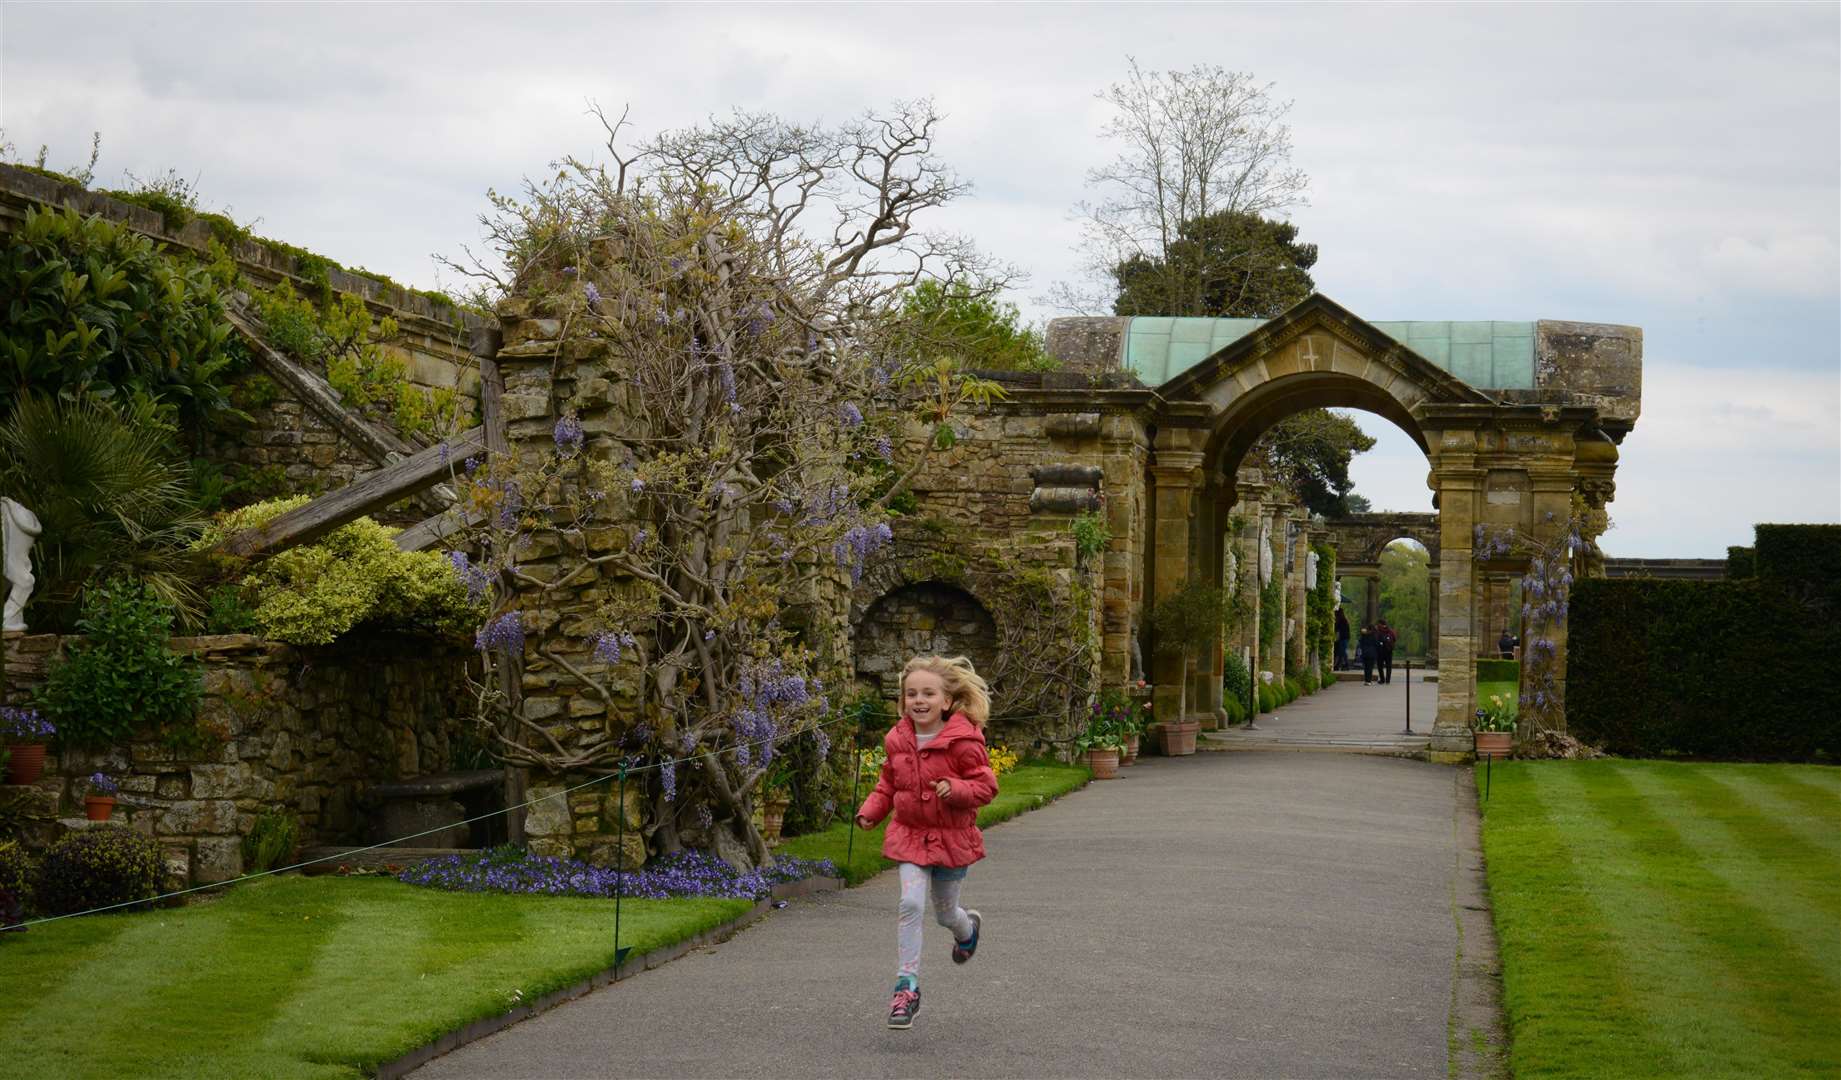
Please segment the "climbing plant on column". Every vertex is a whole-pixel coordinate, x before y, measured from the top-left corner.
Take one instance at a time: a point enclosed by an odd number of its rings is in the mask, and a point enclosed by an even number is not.
[[[691,834],[758,865],[771,860],[752,815],[757,786],[791,738],[811,737],[825,754],[831,737],[826,679],[845,675],[826,616],[891,536],[885,509],[921,465],[893,461],[896,436],[918,429],[934,452],[950,453],[957,410],[1000,395],[996,385],[964,375],[954,357],[906,354],[894,329],[901,293],[922,279],[991,281],[994,269],[962,240],[919,232],[916,220],[967,190],[931,153],[939,118],[925,101],[834,128],[806,128],[750,113],[657,138],[630,155],[619,145],[620,123],[608,123],[610,164],[567,160],[516,198],[496,195],[486,225],[502,265],[465,267],[492,293],[553,324],[558,340],[545,446],[465,466],[471,547],[449,556],[492,610],[477,639],[487,660],[480,714],[503,760],[553,773],[602,772],[651,761],[649,833],[659,851],[677,851]],[[605,724],[534,715],[516,707],[526,658],[561,672],[604,710]]]
[[[1593,541],[1586,536],[1587,514],[1582,501],[1575,495],[1572,512],[1563,522],[1550,510],[1543,518],[1554,536],[1545,540],[1513,527],[1493,528],[1478,524],[1473,533],[1473,559],[1480,562],[1520,555],[1528,557],[1528,566],[1521,579],[1522,617],[1524,632],[1521,686],[1518,702],[1518,725],[1522,738],[1564,728],[1565,696],[1558,633],[1563,629],[1569,611],[1572,588],[1584,564],[1596,549]]]

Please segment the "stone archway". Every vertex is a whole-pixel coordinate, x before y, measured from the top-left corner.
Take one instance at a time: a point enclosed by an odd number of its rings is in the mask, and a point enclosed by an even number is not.
[[[962,588],[933,579],[897,586],[871,603],[854,625],[853,652],[857,683],[893,701],[899,697],[899,672],[908,658],[919,654],[966,655],[980,671],[990,671],[998,652],[997,624],[985,606]]]
[[[1321,296],[1310,297],[1279,318],[1261,324],[1159,385],[1150,475],[1155,522],[1147,575],[1153,600],[1172,594],[1192,579],[1220,585],[1230,517],[1238,503],[1259,495],[1262,479],[1241,469],[1247,452],[1271,424],[1306,407],[1351,407],[1379,414],[1403,428],[1428,455],[1436,520],[1437,630],[1441,675],[1432,749],[1435,757],[1468,753],[1475,659],[1482,648],[1483,623],[1474,606],[1482,578],[1472,555],[1475,530],[1508,526],[1541,540],[1554,538],[1572,513],[1575,494],[1595,513],[1609,497],[1617,454],[1612,435],[1621,436],[1635,420],[1635,386],[1614,386],[1615,393],[1585,394],[1588,384],[1633,377],[1630,352],[1640,353],[1640,335],[1618,328],[1512,324],[1543,336],[1516,339],[1529,364],[1514,379],[1523,386],[1480,388],[1428,360],[1415,349]],[[1172,715],[1182,697],[1180,659],[1159,659],[1155,677],[1161,715]],[[1455,328],[1495,324],[1431,324],[1452,331],[1442,343],[1452,366],[1488,358],[1491,342],[1455,341]],[[1299,515],[1276,512],[1257,533],[1269,536],[1271,524],[1284,525],[1284,558],[1299,557],[1295,538],[1313,527]],[[1192,687],[1201,712],[1220,712],[1218,669]],[[1496,562],[1487,569],[1503,575],[1516,569]]]

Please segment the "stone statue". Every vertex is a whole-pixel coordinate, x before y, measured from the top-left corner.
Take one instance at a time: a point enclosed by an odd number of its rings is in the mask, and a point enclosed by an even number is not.
[[[1128,677],[1131,682],[1135,683],[1145,678],[1142,660],[1142,650],[1140,638],[1135,630],[1129,635],[1130,647],[1130,668]]]
[[[22,614],[37,581],[31,571],[30,551],[36,538],[42,531],[42,524],[31,511],[10,498],[0,497],[0,564],[9,587],[4,603],[3,616],[0,620],[0,630],[22,632],[27,628]]]
[[[1262,520],[1258,543],[1259,547],[1259,572],[1260,582],[1262,586],[1269,584],[1271,580],[1273,568],[1273,557],[1271,547],[1271,528],[1269,519]]]
[[[1314,590],[1317,586],[1318,565],[1320,556],[1316,551],[1308,552],[1307,561],[1306,584],[1307,590]]]

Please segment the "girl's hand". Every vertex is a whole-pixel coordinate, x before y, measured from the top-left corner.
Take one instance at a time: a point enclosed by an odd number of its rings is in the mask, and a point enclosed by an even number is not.
[[[934,789],[937,796],[942,799],[948,798],[951,788],[951,784],[949,780],[945,779],[940,779],[935,782]]]
[[[866,831],[871,831],[875,826],[865,818],[860,815],[856,817],[856,823],[859,829]]]

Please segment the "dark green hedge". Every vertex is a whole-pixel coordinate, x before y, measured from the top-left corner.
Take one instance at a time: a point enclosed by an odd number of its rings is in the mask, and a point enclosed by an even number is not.
[[[1841,594],[1831,587],[1815,592],[1761,580],[1714,582],[1636,579],[1589,579],[1576,584],[1572,598],[1568,647],[1567,716],[1572,733],[1619,755],[1640,756],[1679,754],[1710,758],[1756,760],[1833,760],[1841,749],[1841,682],[1834,678],[1835,623],[1841,616]],[[1760,528],[1760,564],[1766,548]]]
[[[1760,578],[1780,581],[1821,582],[1830,580],[1841,565],[1841,525],[1801,524],[1760,524],[1755,527],[1755,573]]]
[[[1755,577],[1755,549],[1747,546],[1728,546],[1727,553],[1726,579],[1731,580],[1741,580]]]
[[[1515,660],[1493,659],[1480,659],[1476,661],[1475,678],[1477,682],[1519,682],[1520,674],[1520,663]]]

